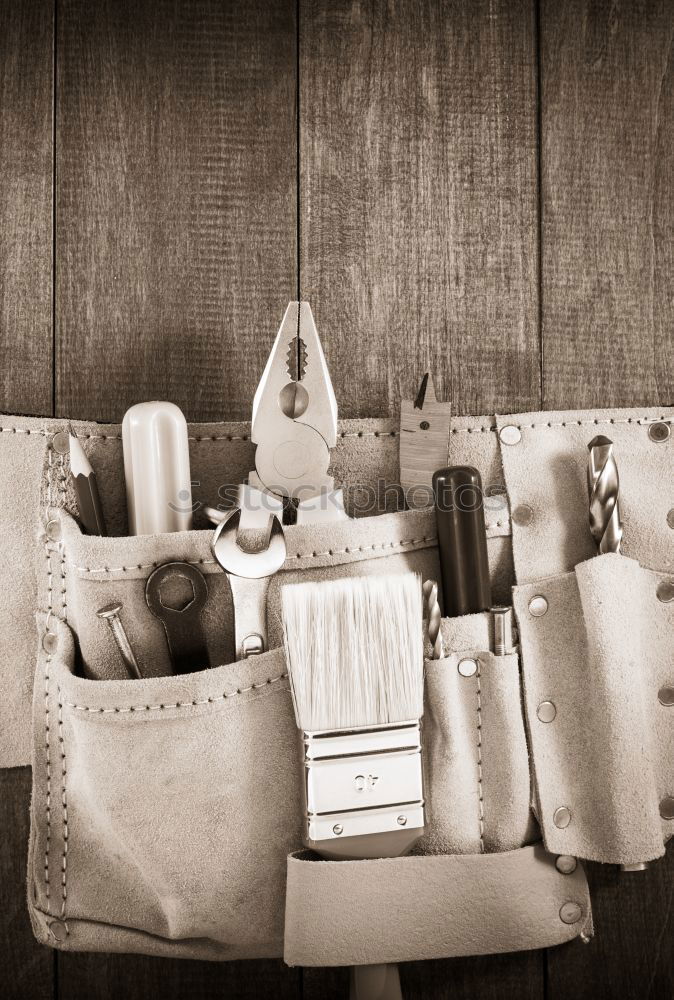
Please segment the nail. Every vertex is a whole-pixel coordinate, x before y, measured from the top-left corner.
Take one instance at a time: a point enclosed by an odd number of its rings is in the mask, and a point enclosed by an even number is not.
[[[98,618],[107,622],[112,633],[129,674],[139,680],[142,676],[139,667],[119,615],[123,605],[117,602],[105,606],[96,612]]]

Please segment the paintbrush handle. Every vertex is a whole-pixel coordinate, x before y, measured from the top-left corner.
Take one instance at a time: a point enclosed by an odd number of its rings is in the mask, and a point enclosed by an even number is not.
[[[358,966],[352,967],[350,982],[350,1000],[403,1000],[399,976],[398,966],[394,964],[381,965]]]

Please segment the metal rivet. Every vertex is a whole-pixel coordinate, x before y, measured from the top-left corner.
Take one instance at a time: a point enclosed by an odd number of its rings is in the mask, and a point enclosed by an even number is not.
[[[506,445],[515,445],[519,443],[522,437],[520,429],[514,425],[506,425],[500,429],[499,436],[502,443]]]
[[[674,581],[668,580],[660,582],[657,587],[656,592],[659,601],[663,603],[668,603],[674,600]]]
[[[653,442],[662,443],[668,440],[671,432],[669,424],[664,422],[657,422],[649,425],[648,432],[649,437]]]
[[[667,523],[670,528],[674,529],[674,507],[668,511],[667,518]]]
[[[68,934],[66,925],[62,921],[54,920],[49,926],[49,930],[54,939],[61,942],[65,940]]]
[[[478,667],[476,660],[471,658],[464,658],[458,662],[458,671],[461,676],[466,677],[471,677],[476,674]]]
[[[674,795],[667,795],[661,800],[659,808],[661,817],[666,820],[670,820],[674,819]]]
[[[559,913],[559,915],[562,921],[567,924],[573,924],[578,922],[582,916],[582,908],[577,902],[568,901],[561,906]]]
[[[45,651],[50,654],[55,652],[58,646],[58,638],[53,632],[46,632],[42,640],[42,645]]]
[[[337,836],[341,835],[343,832],[343,826],[340,824],[335,824],[332,829],[333,833]]]
[[[534,617],[541,617],[545,615],[548,609],[548,601],[541,595],[536,595],[531,600],[529,604],[529,612]]]
[[[663,686],[658,693],[658,699],[663,706],[671,707],[674,706],[674,687],[670,686]]]
[[[559,872],[566,875],[571,874],[577,869],[577,860],[574,856],[564,855],[559,855],[556,860],[556,867]]]
[[[52,441],[52,447],[58,454],[65,455],[69,453],[69,436],[67,430],[61,430],[54,434]]]
[[[537,708],[537,716],[540,721],[544,723],[551,723],[556,718],[556,705],[551,701],[542,701]]]
[[[520,504],[512,511],[511,519],[513,523],[519,526],[527,526],[533,521],[534,513],[532,508],[526,504]]]
[[[401,826],[405,826],[407,822],[407,817],[404,815],[399,815],[397,818],[397,823]]]
[[[558,828],[563,829],[567,827],[571,820],[571,812],[569,808],[565,806],[556,809],[553,815],[553,819],[554,823]]]
[[[61,524],[59,519],[50,519],[46,525],[46,533],[49,539],[54,542],[60,541],[61,537]]]

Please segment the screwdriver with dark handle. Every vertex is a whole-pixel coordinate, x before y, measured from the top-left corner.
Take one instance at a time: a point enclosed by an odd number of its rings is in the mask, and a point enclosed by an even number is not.
[[[454,466],[437,470],[433,476],[433,483],[443,595],[443,616],[452,617],[481,612],[491,608],[491,592],[484,513],[484,501],[481,477],[477,469],[469,466]]]

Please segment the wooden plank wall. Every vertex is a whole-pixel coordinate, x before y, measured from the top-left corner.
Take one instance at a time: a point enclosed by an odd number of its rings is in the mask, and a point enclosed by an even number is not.
[[[668,0],[489,0],[385,4],[372,0],[122,0],[13,0],[0,8],[0,409],[112,420],[138,399],[172,397],[192,419],[243,419],[286,301],[298,293],[312,301],[343,417],[393,413],[429,363],[457,413],[672,402],[674,398],[673,306],[674,82],[671,59],[674,11]],[[660,998],[674,993],[672,906],[674,855],[670,855],[641,876],[592,866],[597,938],[547,952],[408,965],[401,971],[407,998]],[[280,962],[218,964],[158,961],[144,957],[53,954],[31,938],[24,902],[29,772],[19,769],[1,772],[0,863],[0,977],[5,995],[30,1000],[135,997],[280,997],[328,1000],[344,995],[345,973],[286,969]]]

